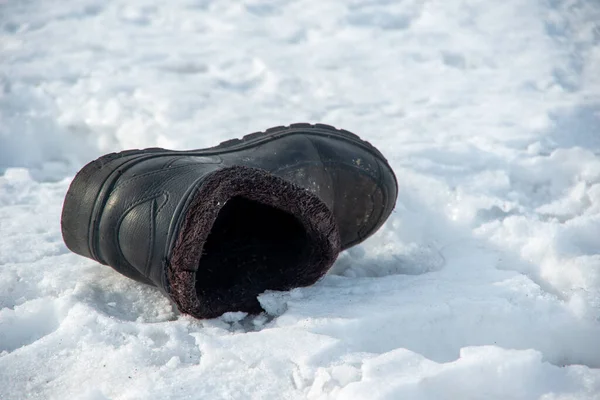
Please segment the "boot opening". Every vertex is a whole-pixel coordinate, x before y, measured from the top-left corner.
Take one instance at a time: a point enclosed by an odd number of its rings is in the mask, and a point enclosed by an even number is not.
[[[168,294],[182,312],[201,318],[213,318],[230,311],[261,312],[257,296],[266,290],[288,290],[292,288],[311,285],[327,272],[337,257],[340,247],[340,238],[333,214],[321,200],[313,194],[284,180],[258,169],[237,166],[222,169],[213,173],[202,182],[185,212],[169,259],[166,278]]]
[[[210,297],[217,301],[232,305],[237,304],[237,308],[257,312],[261,310],[256,297],[266,290],[284,290],[298,286],[296,275],[297,268],[308,262],[311,242],[301,222],[291,214],[271,206],[238,196],[231,199],[221,209],[204,245],[203,252],[196,275],[196,288],[198,296],[206,300]]]

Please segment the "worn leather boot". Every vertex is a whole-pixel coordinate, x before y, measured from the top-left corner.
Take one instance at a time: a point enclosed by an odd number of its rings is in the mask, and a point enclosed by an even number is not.
[[[67,193],[62,212],[62,234],[67,247],[76,253],[110,266],[130,278],[158,287],[184,312],[199,318],[212,318],[229,311],[261,312],[257,296],[266,290],[286,290],[315,283],[332,265],[340,251],[360,242],[375,232],[385,221],[395,205],[397,186],[393,172],[379,151],[352,133],[321,124],[301,124],[274,128],[222,143],[215,147],[201,150],[177,151],[155,148],[108,154],[86,165],[75,177]]]

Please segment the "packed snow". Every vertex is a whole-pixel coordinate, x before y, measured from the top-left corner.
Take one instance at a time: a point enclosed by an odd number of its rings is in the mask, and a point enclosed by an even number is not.
[[[69,0],[0,0],[0,399],[553,399],[600,399],[600,2],[593,0],[333,0]],[[70,253],[62,242],[59,220],[63,198],[76,171],[89,161],[107,152],[143,147],[202,148],[258,130],[295,122],[322,122],[353,131],[380,148],[395,170],[401,189],[394,214],[374,237],[341,255],[331,272],[313,287],[261,294],[262,314],[229,313],[217,319],[201,321],[181,314],[156,290],[123,277],[110,268]]]

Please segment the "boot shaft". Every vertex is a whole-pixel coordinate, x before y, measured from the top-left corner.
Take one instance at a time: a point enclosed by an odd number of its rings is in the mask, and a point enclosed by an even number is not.
[[[186,205],[186,200],[208,174],[224,167],[219,157],[198,157],[190,158],[167,154],[161,149],[148,149],[143,151],[132,151],[104,156],[86,165],[75,177],[68,192],[64,203],[61,222],[64,241],[68,248],[76,253],[113,267],[121,273],[135,280],[160,287],[164,286],[164,277],[150,266],[167,258],[179,218]]]

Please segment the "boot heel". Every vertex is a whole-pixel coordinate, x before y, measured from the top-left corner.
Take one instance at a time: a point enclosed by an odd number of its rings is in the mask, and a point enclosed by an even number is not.
[[[95,253],[94,245],[91,240],[93,231],[96,227],[98,212],[104,205],[104,201],[97,201],[98,197],[105,196],[110,189],[111,184],[121,173],[120,167],[129,162],[143,151],[137,150],[128,150],[118,153],[111,153],[103,156],[85,165],[75,176],[68,190],[64,201],[61,219],[61,225],[64,242],[70,250],[85,257],[92,258],[100,262],[105,263]]]

